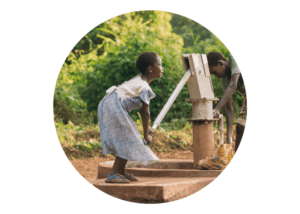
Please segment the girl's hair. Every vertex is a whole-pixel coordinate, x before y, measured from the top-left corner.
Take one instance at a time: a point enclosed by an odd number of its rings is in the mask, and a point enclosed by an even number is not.
[[[229,61],[227,60],[226,59],[222,53],[216,51],[212,51],[207,54],[207,58],[209,67],[215,66],[217,65],[219,60],[222,60]],[[229,79],[231,78],[231,69],[226,69],[226,74]]]
[[[227,61],[223,55],[222,53],[215,51],[211,51],[213,52],[209,52],[207,55],[207,58],[209,67],[215,66],[217,65],[219,60],[223,60]]]
[[[143,53],[139,55],[136,61],[136,66],[139,71],[143,74],[145,74],[147,70],[148,67],[153,65],[157,60],[157,56],[159,56],[154,52],[143,52]]]

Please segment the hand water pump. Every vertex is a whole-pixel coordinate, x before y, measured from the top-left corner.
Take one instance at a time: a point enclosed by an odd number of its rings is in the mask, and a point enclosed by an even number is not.
[[[187,81],[190,98],[185,100],[192,103],[192,118],[188,119],[188,121],[192,121],[193,125],[193,143],[194,163],[194,167],[196,167],[199,161],[208,157],[212,157],[214,154],[214,146],[213,123],[214,120],[219,120],[219,118],[213,118],[213,101],[219,100],[214,95],[207,58],[205,54],[185,54],[181,55],[184,67],[185,73],[183,77],[172,94],[156,119],[152,128],[156,129],[159,125],[173,103]],[[220,124],[219,127],[223,127],[223,119]]]

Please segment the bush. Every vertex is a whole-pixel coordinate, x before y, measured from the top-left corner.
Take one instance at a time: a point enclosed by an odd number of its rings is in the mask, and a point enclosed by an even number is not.
[[[139,14],[125,14],[107,21],[101,31],[110,32],[114,39],[100,35],[104,40],[102,47],[104,51],[103,55],[97,57],[97,52],[91,52],[85,56],[93,60],[92,64],[95,65],[93,71],[89,71],[87,66],[83,71],[86,82],[79,87],[82,99],[86,102],[88,111],[96,111],[99,102],[104,96],[107,89],[113,85],[118,85],[140,73],[135,66],[135,62],[139,54],[146,51],[152,51],[157,53],[163,59],[164,74],[161,80],[155,80],[151,83],[151,87],[156,94],[156,98],[151,103],[151,118],[153,122],[156,117],[162,108],[182,77],[184,73],[180,55],[182,51],[183,41],[180,36],[172,32],[172,28],[170,24],[171,16],[169,13],[155,11],[148,14],[147,20],[143,19]],[[186,85],[166,116],[164,121],[170,121],[174,118],[184,118],[189,115],[191,106],[183,100],[188,97],[188,90]],[[136,119],[135,111],[131,115]]]
[[[135,66],[135,62],[139,54],[146,51],[152,51],[157,53],[162,59],[164,70],[164,74],[162,78],[151,82],[151,87],[156,95],[156,98],[151,101],[150,109],[151,113],[151,120],[154,121],[172,93],[184,74],[184,71],[181,59],[181,54],[186,53],[207,53],[213,50],[222,52],[226,58],[230,53],[221,41],[210,32],[202,26],[193,21],[175,14],[172,16],[170,13],[158,11],[142,11],[138,12],[134,12],[115,17],[101,24],[84,36],[70,53],[62,68],[57,81],[54,99],[54,114],[56,120],[60,119],[66,124],[69,120],[75,124],[84,123],[82,124],[97,123],[97,107],[100,101],[105,96],[105,92],[110,86],[122,84],[125,81],[139,74]],[[191,105],[184,100],[189,97],[187,85],[185,85],[177,98],[162,122],[165,123],[182,121],[191,116]],[[212,76],[215,96],[221,98],[224,92],[222,85],[220,80]],[[233,96],[235,113],[235,119],[242,104],[243,97],[236,92]],[[135,110],[130,115],[135,120],[137,119],[136,112],[139,110]]]

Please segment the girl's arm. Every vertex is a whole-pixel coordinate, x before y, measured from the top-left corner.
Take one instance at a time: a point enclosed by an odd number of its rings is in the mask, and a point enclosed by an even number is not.
[[[150,135],[148,135],[149,124],[150,116],[149,105],[147,105],[143,100],[142,103],[142,108],[140,110],[140,115],[141,113],[143,127],[144,133],[144,138],[147,142],[149,144],[152,140],[152,136]]]
[[[213,116],[218,117],[219,115],[221,110],[224,106],[229,100],[232,96],[234,92],[235,92],[237,88],[238,82],[240,75],[240,73],[235,73],[237,74],[233,74],[230,79],[230,82],[224,93],[224,94],[219,102],[215,108],[214,114],[216,114]]]

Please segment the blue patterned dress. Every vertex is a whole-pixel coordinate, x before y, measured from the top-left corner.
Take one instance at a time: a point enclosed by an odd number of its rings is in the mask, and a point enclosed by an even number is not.
[[[140,109],[142,106],[142,100],[149,105],[151,99],[156,96],[146,81],[142,80],[140,75],[123,84],[105,96],[100,102],[98,109],[98,116],[100,131],[100,136],[102,144],[103,155],[111,154],[130,161],[140,161],[145,162],[153,160],[159,160],[149,147],[140,134],[136,126],[128,113],[134,109]]]

